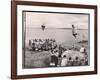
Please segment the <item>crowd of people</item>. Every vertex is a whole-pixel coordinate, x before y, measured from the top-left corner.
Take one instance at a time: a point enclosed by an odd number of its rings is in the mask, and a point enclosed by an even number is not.
[[[61,55],[62,52],[66,50],[66,48],[59,44],[58,45],[55,39],[31,39],[33,40],[29,40],[30,51],[31,50],[36,52],[45,51],[49,51],[53,52],[58,51]]]

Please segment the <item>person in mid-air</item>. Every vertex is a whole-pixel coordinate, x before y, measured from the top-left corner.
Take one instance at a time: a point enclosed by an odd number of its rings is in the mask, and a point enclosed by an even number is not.
[[[42,30],[44,31],[45,27],[44,23],[43,25],[41,25]]]
[[[74,25],[72,23],[72,35],[76,38],[78,34],[76,29]]]

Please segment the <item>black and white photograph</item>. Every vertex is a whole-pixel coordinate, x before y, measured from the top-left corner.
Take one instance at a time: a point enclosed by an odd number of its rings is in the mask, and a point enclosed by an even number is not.
[[[12,1],[11,13],[11,78],[14,79],[38,78],[49,77],[70,76],[78,75],[82,75],[97,74],[97,6],[95,5],[84,5],[74,4],[54,3],[41,2],[23,1]]]
[[[90,15],[86,13],[70,13],[64,12],[66,13],[60,12],[50,12],[32,11],[23,11],[22,14],[22,35],[23,33],[22,44],[23,48],[22,49],[22,63],[23,69],[42,68],[61,67],[65,67],[88,66],[90,65],[90,60],[89,58],[90,54],[89,49],[90,51],[89,39],[90,33],[89,35],[90,23]]]

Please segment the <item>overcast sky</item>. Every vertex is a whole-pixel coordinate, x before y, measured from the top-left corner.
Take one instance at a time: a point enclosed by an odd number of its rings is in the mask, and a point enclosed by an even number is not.
[[[26,27],[41,28],[42,23],[43,24],[47,27],[45,28],[71,28],[72,26],[70,25],[74,24],[77,28],[82,29],[88,29],[88,25],[89,21],[88,23],[89,19],[88,21],[88,15],[80,14],[82,15],[78,14],[65,14],[51,13],[46,13],[32,12],[26,12]]]

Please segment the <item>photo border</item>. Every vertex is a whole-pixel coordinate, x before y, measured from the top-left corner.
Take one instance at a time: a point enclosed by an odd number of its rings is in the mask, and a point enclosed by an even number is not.
[[[47,77],[51,77],[66,76],[81,75],[97,74],[97,6],[95,5],[86,5],[76,4],[72,4],[56,3],[40,2],[24,1],[11,1],[11,78],[14,79],[18,79],[33,78],[38,78]],[[17,75],[17,5],[26,5],[41,6],[54,7],[69,8],[74,8],[89,9],[94,9],[94,71],[90,71],[78,72],[72,72],[60,73],[56,73],[40,74],[36,74],[32,75],[34,74],[29,75],[25,74],[27,75]]]

